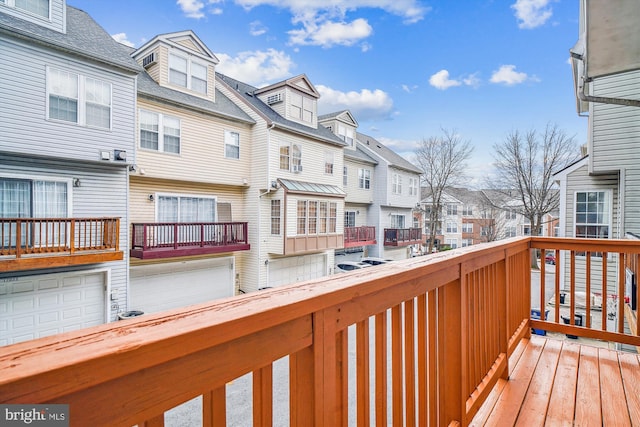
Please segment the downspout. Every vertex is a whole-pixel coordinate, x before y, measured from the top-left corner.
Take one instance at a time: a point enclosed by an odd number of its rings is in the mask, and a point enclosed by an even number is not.
[[[260,274],[261,268],[263,264],[261,261],[261,248],[262,244],[261,237],[261,203],[260,203],[262,196],[270,193],[272,189],[270,178],[270,134],[271,130],[275,127],[275,123],[272,123],[267,129],[267,188],[265,192],[259,193],[258,208],[258,218],[257,222],[258,226],[258,234],[257,232],[258,242],[257,256],[258,268],[257,270],[258,274],[258,290],[260,287]],[[266,286],[268,286],[268,266],[266,272]],[[264,263],[265,267],[268,265]]]

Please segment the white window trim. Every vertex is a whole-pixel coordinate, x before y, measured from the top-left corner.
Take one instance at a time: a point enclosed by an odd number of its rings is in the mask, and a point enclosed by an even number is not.
[[[218,222],[218,207],[217,196],[204,195],[200,194],[178,193],[170,193],[158,192],[154,194],[154,217],[156,222],[158,222],[158,216],[159,212],[158,207],[160,197],[166,197],[189,198],[213,199],[215,203],[215,221]]]
[[[209,75],[208,64],[204,61],[197,60],[194,56],[175,48],[169,50],[169,57],[173,55],[187,61],[187,71],[186,69],[187,79],[186,86],[182,86],[171,82],[170,77],[171,72],[170,59],[167,60],[167,82],[170,86],[182,89],[187,89],[191,92],[203,96],[209,95]],[[205,92],[196,91],[192,87],[192,73],[191,69],[192,63],[205,67],[206,71]]]
[[[335,157],[334,152],[328,151],[326,151],[324,155],[325,162],[324,165],[324,174],[327,175],[333,176],[335,171]],[[327,169],[330,164],[331,168],[331,172],[327,172]]]
[[[608,235],[607,239],[612,239],[613,231],[613,189],[597,189],[590,189],[578,190],[574,191],[573,198],[573,207],[572,230],[572,234],[575,239],[576,228],[577,224],[576,220],[577,212],[577,193],[603,192],[606,194],[606,201],[608,205],[608,215],[609,219],[608,223],[602,223],[598,225],[608,225]]]
[[[362,190],[369,191],[370,191],[372,187],[371,182],[372,182],[371,173],[371,169],[365,168],[359,168],[358,171],[358,188]],[[368,188],[364,185],[368,180],[369,184]],[[362,171],[362,178],[360,172],[360,171]],[[367,171],[368,173],[368,178],[367,175]]]
[[[8,7],[32,17],[49,22],[51,22],[52,12],[52,1],[50,0],[48,2],[48,16],[43,16],[21,8],[15,6],[15,0],[4,0],[4,2],[0,2],[0,7],[4,6]]]
[[[46,66],[46,101],[45,105],[46,113],[46,120],[58,123],[62,123],[77,126],[85,127],[98,130],[111,131],[113,127],[113,85],[105,80],[87,76],[80,74],[75,71],[66,70],[62,68]],[[50,74],[51,69],[69,73],[77,76],[78,88],[78,96],[77,100],[78,104],[77,118],[77,122],[73,122],[59,119],[51,118],[49,114],[50,108],[50,87],[51,89]],[[87,125],[86,120],[86,103],[85,82],[87,78],[101,82],[109,85],[109,92],[110,100],[109,107],[110,111],[109,118],[109,128],[92,125]]]
[[[141,108],[139,111],[139,116],[142,111],[150,114],[154,114],[158,116],[158,149],[156,150],[150,148],[142,147],[141,143],[142,143],[140,136],[141,128],[141,121],[139,117],[137,121],[137,145],[139,149],[150,152],[161,153],[170,155],[179,156],[182,154],[182,119],[176,116],[169,115]],[[166,116],[178,120],[180,135],[180,144],[178,153],[164,151],[164,129],[163,118]]]
[[[73,178],[54,177],[50,176],[42,175],[20,174],[0,174],[0,178],[20,180],[37,181],[62,182],[66,183],[67,189],[67,217],[72,219],[73,215]]]
[[[240,158],[240,134],[238,131],[230,130],[225,130],[224,133],[224,152],[223,154],[225,159],[235,160],[239,160]],[[239,148],[238,149],[238,157],[231,157],[227,156],[227,146],[231,146]],[[233,134],[237,135],[237,145],[235,144],[228,144],[227,141],[227,135],[231,135],[229,134]]]

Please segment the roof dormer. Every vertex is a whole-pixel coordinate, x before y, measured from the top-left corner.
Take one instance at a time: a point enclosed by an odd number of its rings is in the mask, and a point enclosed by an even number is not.
[[[355,118],[347,109],[343,111],[320,116],[318,120],[320,124],[330,129],[333,133],[339,137],[347,144],[345,148],[346,149],[356,150],[355,137],[358,124]]]
[[[136,61],[145,68],[148,74],[160,85],[214,101],[215,101],[215,67],[219,62],[218,58],[207,47],[191,30],[159,35],[134,52],[133,56]]]
[[[65,17],[66,11],[66,0],[32,0],[28,1],[14,0],[0,0],[0,12],[5,13],[44,27],[66,34],[66,21]]]
[[[272,109],[285,118],[313,128],[317,128],[318,121],[317,114],[317,101],[320,96],[318,92],[304,74],[292,78],[260,89],[255,92],[256,96],[271,107]]]

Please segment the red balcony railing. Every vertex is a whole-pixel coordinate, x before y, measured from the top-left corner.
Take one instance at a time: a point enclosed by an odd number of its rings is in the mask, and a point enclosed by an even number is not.
[[[589,251],[620,256],[638,258],[640,243],[615,240],[547,239],[524,237],[468,247],[328,277],[152,315],[0,347],[0,403],[62,403],[70,405],[70,426],[164,425],[165,411],[201,395],[199,418],[203,426],[225,426],[227,418],[242,413],[241,425],[272,425],[276,415],[293,426],[377,425],[468,426],[484,402],[517,414],[526,413],[511,399],[493,399],[494,386],[507,383],[518,344],[530,336],[532,327],[585,336],[608,338],[631,345],[640,345],[637,326],[628,333],[618,326],[615,332],[591,331],[588,327],[530,318],[532,289],[531,251],[538,248],[562,251],[571,266],[571,251]],[[522,395],[527,387],[537,393],[534,400],[544,401],[539,394],[549,390],[535,387],[546,379],[546,360],[531,359],[523,369],[540,369],[544,372],[531,383],[515,383]],[[236,405],[229,405],[227,389],[245,381],[235,381],[250,372],[248,401],[235,398]],[[600,383],[585,383],[587,394],[600,392]],[[554,357],[575,361],[577,352],[561,352]],[[570,288],[569,302],[575,298],[575,286]],[[274,386],[281,385],[286,392],[274,393]],[[583,281],[581,273],[568,281]],[[635,400],[637,392],[625,396]],[[564,271],[556,266],[556,275]]]
[[[132,225],[132,248],[130,252],[131,257],[146,259],[162,258],[195,255],[221,253],[226,252],[249,250],[250,246],[248,242],[248,222],[230,222],[228,223],[136,223]]]
[[[123,259],[123,253],[119,249],[120,218],[0,218],[0,267],[0,271],[11,271],[62,266],[67,265],[96,263]]]
[[[384,246],[406,246],[414,244],[418,244],[422,243],[422,232],[420,228],[410,228],[406,229],[384,229]]]
[[[361,246],[372,245],[376,244],[376,231],[374,226],[362,226],[358,227],[344,227],[344,246],[345,248]]]

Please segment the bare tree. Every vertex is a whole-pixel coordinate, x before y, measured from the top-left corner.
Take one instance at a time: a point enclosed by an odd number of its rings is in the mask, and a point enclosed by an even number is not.
[[[523,133],[516,130],[508,134],[502,143],[494,145],[494,154],[496,174],[490,186],[496,191],[515,194],[519,201],[518,205],[509,208],[522,215],[530,221],[532,235],[538,235],[545,215],[559,208],[559,195],[552,175],[577,160],[579,156],[579,151],[574,137],[570,137],[556,125],[548,124],[542,133],[533,130]],[[532,255],[532,267],[537,268],[537,262]]]
[[[424,138],[414,152],[415,162],[423,171],[422,182],[426,185],[430,202],[427,210],[429,227],[428,254],[432,251],[435,243],[436,231],[441,227],[442,199],[442,194],[446,186],[454,186],[460,184],[465,177],[466,162],[472,154],[473,148],[469,141],[463,141],[456,132],[442,129],[443,136]]]

